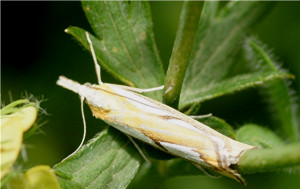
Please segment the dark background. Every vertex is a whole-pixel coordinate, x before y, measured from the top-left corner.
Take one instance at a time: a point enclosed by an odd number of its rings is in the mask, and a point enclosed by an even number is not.
[[[39,164],[46,164],[53,166],[73,151],[79,145],[82,135],[82,121],[80,111],[80,102],[78,96],[57,86],[56,81],[60,75],[65,75],[81,83],[87,82],[96,83],[96,77],[91,55],[70,36],[64,33],[64,29],[71,25],[81,27],[92,32],[82,10],[80,2],[5,2],[1,1],[1,97],[2,103],[9,104],[10,100],[10,92],[14,100],[19,99],[26,91],[39,99],[43,99],[41,106],[47,111],[48,115],[44,115],[39,118],[40,123],[47,121],[42,128],[44,134],[33,135],[28,142],[28,158],[27,167]],[[254,28],[254,34],[272,49],[277,58],[277,62],[296,76],[291,86],[299,97],[300,82],[300,2],[277,2],[271,13]],[[154,25],[155,38],[166,70],[176,32],[182,2],[150,2]],[[256,91],[251,91],[252,96],[248,96],[242,93],[238,94],[239,100],[235,106],[230,106],[232,98],[221,98],[203,105],[204,112],[212,112],[234,125],[246,122],[261,122],[262,116],[256,120],[256,115],[248,112],[259,109],[264,109],[264,103],[259,101]],[[246,176],[250,188],[259,185],[261,189],[269,186],[273,188],[290,188],[299,186],[299,174],[292,175],[281,173],[274,173],[270,174],[261,174],[257,176]],[[207,177],[186,177],[171,179],[165,183],[164,188],[194,188],[210,186],[216,188],[223,188],[242,187],[233,181],[224,178],[215,180]],[[89,110],[85,107],[88,129],[88,139],[101,130],[102,122],[93,118]],[[104,82],[119,82],[111,78],[104,70],[103,77]]]

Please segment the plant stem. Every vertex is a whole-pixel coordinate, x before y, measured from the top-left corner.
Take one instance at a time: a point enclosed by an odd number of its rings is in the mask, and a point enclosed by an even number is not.
[[[293,143],[295,144],[290,144],[276,148],[268,149],[251,150],[246,152],[241,158],[239,162],[239,172],[244,173],[248,173],[267,172],[286,167],[300,165],[300,143]]]
[[[194,41],[197,31],[202,10],[204,2],[194,1],[185,1],[183,7],[180,18],[179,26],[174,45],[166,77],[165,84],[165,88],[163,100],[164,103],[172,107],[177,109],[181,90],[182,85],[187,66],[188,66],[189,59],[193,46]]]

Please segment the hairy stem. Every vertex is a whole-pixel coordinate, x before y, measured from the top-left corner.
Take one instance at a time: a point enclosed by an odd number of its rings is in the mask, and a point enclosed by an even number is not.
[[[244,173],[248,173],[267,172],[286,167],[300,165],[300,143],[295,143],[293,144],[285,145],[284,147],[282,146],[277,148],[267,149],[251,150],[245,153],[241,158],[239,162],[239,172]]]

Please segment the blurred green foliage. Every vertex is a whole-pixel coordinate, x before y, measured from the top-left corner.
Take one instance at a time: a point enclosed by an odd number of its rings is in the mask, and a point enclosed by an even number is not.
[[[49,113],[42,118],[48,122],[43,127],[44,135],[36,135],[28,140],[28,166],[43,164],[53,165],[60,161],[74,150],[80,142],[82,134],[80,109],[79,98],[75,95],[69,95],[66,91],[55,84],[58,76],[64,74],[81,83],[87,82],[96,83],[96,77],[90,54],[79,45],[68,35],[64,33],[64,29],[71,25],[79,26],[87,30],[92,31],[82,11],[80,2],[2,2],[2,26],[1,95],[2,103],[9,104],[11,95],[14,99],[19,99],[20,95],[25,91],[46,100],[40,105]],[[292,81],[291,86],[296,92],[296,94],[300,94],[300,2],[277,2],[271,12],[259,23],[255,27],[253,33],[257,37],[273,51],[277,58],[277,62],[297,77]],[[233,125],[243,124],[251,121],[263,125],[268,125],[271,119],[268,115],[265,101],[259,98],[259,92],[255,89],[250,89],[234,95],[216,99],[212,102],[208,101],[202,104],[201,109],[205,114],[211,112]],[[176,33],[182,2],[150,2],[154,26],[154,36],[166,71]],[[171,179],[162,184],[160,188],[198,188],[202,187],[209,188],[240,188],[244,187],[233,181],[225,178],[217,179],[211,179],[206,176],[180,177]],[[283,172],[275,174],[270,173],[266,174],[246,175],[249,184],[248,188],[266,187],[279,188],[297,188],[299,184],[299,174],[290,174]],[[89,139],[102,129],[96,125],[101,125],[102,121],[94,119],[86,107],[86,113]],[[103,70],[103,82],[120,83]],[[231,104],[233,100],[238,103]],[[296,104],[300,104],[299,98]]]

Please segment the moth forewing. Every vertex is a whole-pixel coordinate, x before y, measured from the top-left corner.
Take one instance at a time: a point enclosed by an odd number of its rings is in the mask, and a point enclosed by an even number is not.
[[[195,164],[210,168],[222,174],[233,178],[243,183],[243,180],[237,171],[231,168],[231,165],[238,164],[240,157],[246,151],[255,148],[255,147],[234,140],[221,134],[207,126],[189,117],[184,114],[161,103],[126,89],[111,84],[91,85],[82,85],[64,77],[60,77],[57,83],[62,86],[77,93],[85,98],[95,117],[99,118],[123,132],[147,143],[155,147],[179,157],[183,158]]]

